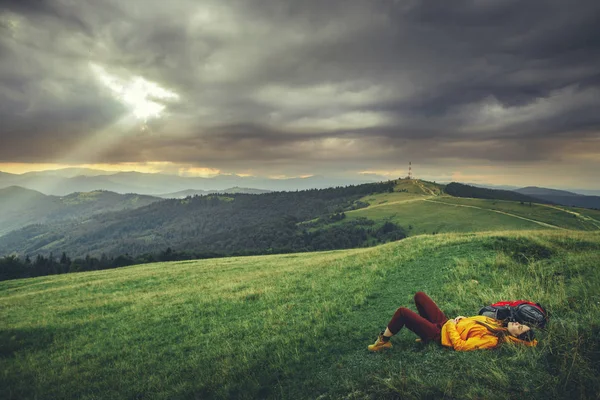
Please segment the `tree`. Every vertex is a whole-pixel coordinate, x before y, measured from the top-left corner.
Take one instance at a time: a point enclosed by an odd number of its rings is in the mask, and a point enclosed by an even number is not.
[[[59,263],[65,266],[70,265],[71,261],[67,256],[65,252],[62,253]]]

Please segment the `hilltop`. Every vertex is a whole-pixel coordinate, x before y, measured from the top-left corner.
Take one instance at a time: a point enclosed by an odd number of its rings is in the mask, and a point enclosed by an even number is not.
[[[394,192],[374,194],[363,197],[358,201],[368,206],[346,212],[345,222],[367,219],[379,223],[392,222],[403,227],[409,236],[427,233],[462,232],[471,232],[495,230],[567,229],[584,230],[600,230],[600,212],[595,210],[565,207],[542,203],[533,198],[502,190],[481,189],[459,184],[451,184],[451,192],[462,197],[451,196],[446,193],[447,186],[424,181],[403,179],[395,181]],[[471,194],[485,198],[463,197]]]
[[[0,393],[4,399],[43,398],[286,398],[305,399],[480,398],[511,399],[525,394],[529,399],[594,398],[600,392],[597,336],[599,331],[600,311],[598,305],[600,233],[556,230],[425,235],[371,248],[326,252],[159,263],[110,270],[0,282]],[[392,339],[394,347],[385,353],[371,354],[366,350],[398,306],[409,306],[415,290],[426,290],[449,316],[476,314],[481,306],[502,299],[528,298],[542,303],[552,314],[547,332],[536,332],[541,344],[536,349],[503,347],[499,350],[459,353],[431,344],[414,343],[415,336],[405,330]]]
[[[392,181],[395,183],[394,190],[396,192],[400,192],[416,194],[421,195],[440,195],[444,193],[445,185],[439,184],[432,182],[416,179],[399,179]]]

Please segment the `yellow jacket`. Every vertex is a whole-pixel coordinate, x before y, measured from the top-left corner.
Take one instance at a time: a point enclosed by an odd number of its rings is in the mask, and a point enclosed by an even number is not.
[[[479,324],[475,321],[479,321],[495,327],[498,324],[496,320],[483,316],[476,316],[460,319],[456,325],[451,319],[443,325],[441,332],[441,344],[445,346],[450,347],[457,351],[467,351],[481,349],[489,349],[497,346],[499,339],[489,331],[486,327]]]

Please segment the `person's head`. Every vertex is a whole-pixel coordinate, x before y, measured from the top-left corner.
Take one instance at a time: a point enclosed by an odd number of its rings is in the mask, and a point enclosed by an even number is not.
[[[498,346],[502,343],[523,344],[527,346],[537,346],[537,341],[534,337],[534,332],[529,326],[521,324],[518,322],[510,322],[506,320],[498,320],[491,318],[486,318],[485,322],[481,321],[477,321],[477,323],[484,326],[494,335],[498,337]]]
[[[521,324],[518,322],[508,322],[507,326],[507,330],[510,335],[520,340],[529,342],[534,339],[534,332],[529,326]]]

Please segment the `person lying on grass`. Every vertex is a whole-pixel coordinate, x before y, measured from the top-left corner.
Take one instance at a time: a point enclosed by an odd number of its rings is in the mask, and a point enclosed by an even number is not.
[[[385,330],[380,333],[375,343],[368,346],[368,351],[379,351],[392,347],[390,338],[401,330],[405,326],[418,335],[423,342],[435,342],[458,351],[465,351],[494,348],[503,343],[519,343],[531,346],[536,346],[538,341],[534,339],[534,332],[529,326],[515,322],[510,322],[498,320],[484,316],[465,317],[459,316],[453,319],[448,319],[431,298],[423,292],[417,292],[414,297],[414,301],[417,308],[418,314],[404,307],[398,308]]]

